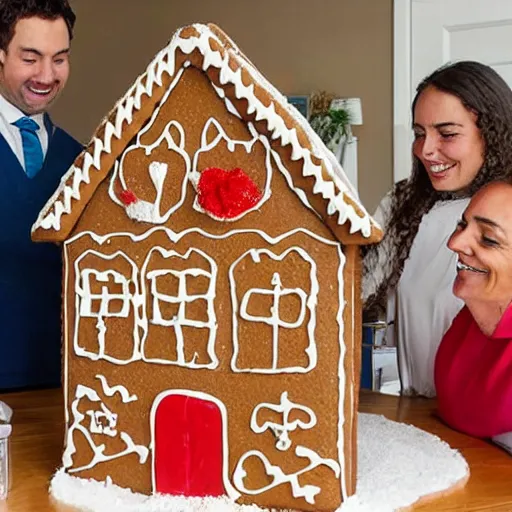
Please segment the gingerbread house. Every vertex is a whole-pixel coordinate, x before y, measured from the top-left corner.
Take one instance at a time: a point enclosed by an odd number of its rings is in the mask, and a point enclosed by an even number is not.
[[[69,475],[101,481],[147,495],[226,496],[239,503],[306,510],[333,510],[356,489],[356,418],[360,353],[360,245],[378,242],[382,231],[366,212],[336,160],[302,118],[217,26],[199,24],[179,29],[107,116],[41,213],[32,231],[33,240],[63,243],[63,385],[65,396],[66,431],[63,467]]]

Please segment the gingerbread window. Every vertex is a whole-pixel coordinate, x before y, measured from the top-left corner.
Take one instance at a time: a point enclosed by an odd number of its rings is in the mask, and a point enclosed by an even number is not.
[[[311,370],[316,364],[317,355],[315,337],[316,311],[318,288],[315,262],[302,248],[292,247],[280,254],[276,254],[266,249],[252,249],[240,257],[231,267],[229,272],[233,310],[234,347],[231,367],[234,372],[282,373],[303,373]]]
[[[149,362],[165,364],[175,364],[194,368],[215,368],[218,362],[215,356],[215,347],[216,319],[214,305],[215,293],[216,263],[203,252],[197,249],[190,249],[185,256],[172,251],[167,251],[162,248],[157,248],[148,255],[143,272],[146,291],[146,303],[148,331],[142,347],[143,359]]]
[[[124,364],[140,359],[138,304],[140,300],[137,265],[125,254],[120,251],[109,255],[90,250],[84,252],[75,262],[76,296],[74,346],[76,354],[93,360],[104,359],[114,363]],[[118,343],[120,335],[125,335],[134,342],[128,345]],[[82,334],[94,332],[94,336]],[[106,266],[111,268],[103,270]]]

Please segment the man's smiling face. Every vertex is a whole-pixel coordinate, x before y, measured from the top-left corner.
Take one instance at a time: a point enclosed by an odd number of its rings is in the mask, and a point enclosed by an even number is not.
[[[35,17],[20,19],[17,23],[15,29],[14,36],[6,50],[0,50],[0,91],[5,98],[27,115],[32,115],[46,111],[63,89],[69,77],[69,52],[70,40],[67,26],[63,18],[52,20]]]

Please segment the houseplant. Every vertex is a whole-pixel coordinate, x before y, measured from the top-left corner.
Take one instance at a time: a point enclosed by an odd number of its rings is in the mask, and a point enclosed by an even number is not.
[[[311,126],[321,139],[332,152],[337,153],[341,144],[347,137],[351,120],[350,113],[346,110],[341,108],[331,109],[331,103],[335,96],[323,92],[319,92],[312,95],[310,102],[310,117],[309,121]]]

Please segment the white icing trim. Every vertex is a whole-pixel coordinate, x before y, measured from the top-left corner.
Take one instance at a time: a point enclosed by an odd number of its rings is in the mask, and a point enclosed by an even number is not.
[[[195,248],[189,248],[184,255],[172,250],[167,250],[162,247],[156,246],[149,251],[141,271],[143,287],[142,315],[145,326],[144,333],[141,342],[141,359],[147,362],[174,365],[191,368],[204,368],[215,369],[219,364],[215,351],[215,343],[217,328],[215,309],[215,292],[217,276],[217,266],[214,260],[204,252]],[[177,345],[177,361],[147,357],[145,353],[145,343],[149,334],[149,323],[167,327],[173,327],[175,332]],[[195,358],[189,362],[185,361],[184,342],[181,326],[188,326],[197,328],[208,329],[210,332],[207,345],[207,352],[210,359],[210,363],[196,363]],[[206,271],[200,268],[190,268],[184,271],[178,271],[170,269],[161,269],[148,272],[147,269],[154,252],[159,253],[162,258],[169,259],[174,257],[184,260],[188,260],[192,254],[200,255],[210,265],[210,271]],[[206,300],[208,321],[206,322],[191,320],[186,318],[186,304],[196,300]],[[179,280],[178,297],[173,297],[159,293],[156,287],[156,279],[166,275],[172,275]],[[186,276],[204,276],[210,281],[206,295],[187,295]],[[162,318],[159,306],[161,300],[171,303],[179,304],[178,314],[175,318],[168,320]],[[151,280],[151,294],[153,298],[153,318],[149,321],[147,313],[146,284],[147,280]]]
[[[124,123],[131,123],[134,112],[141,108],[143,96],[152,96],[156,88],[161,86],[164,72],[171,76],[175,75],[175,57],[178,49],[187,56],[198,49],[203,56],[203,72],[212,66],[219,70],[221,86],[234,85],[236,98],[248,100],[247,114],[254,114],[257,121],[266,121],[272,140],[280,139],[282,145],[292,144],[292,161],[303,159],[303,175],[315,177],[313,193],[320,194],[328,202],[327,211],[329,215],[338,214],[338,226],[350,221],[350,234],[360,231],[365,238],[371,235],[372,225],[378,227],[359,202],[357,194],[334,157],[308,125],[307,121],[294,110],[275,89],[251,64],[236,52],[225,48],[221,40],[205,25],[195,24],[198,35],[182,39],[181,31],[177,31],[167,47],[160,51],[149,65],[144,75],[140,76],[113,109],[114,122],[104,121],[104,134],[102,139],[92,138],[92,150],[84,152],[84,161],[81,169],[73,165],[63,178],[58,189],[42,210],[32,229],[61,230],[61,215],[71,213],[72,199],[81,200],[80,187],[82,183],[89,183],[91,170],[101,168],[101,155],[105,152],[110,153],[112,137],[122,138]],[[283,118],[276,113],[276,104],[283,108],[306,133],[313,150],[302,147],[298,139],[296,129],[288,129]],[[255,83],[266,90],[273,96],[269,106],[264,105],[254,93]],[[246,70],[255,82],[246,86],[242,79],[242,69]],[[313,164],[313,157],[322,161],[329,176],[328,180],[323,179],[322,166]],[[212,50],[210,40],[214,41],[225,50],[224,59],[219,51]],[[353,206],[345,200],[345,194],[364,214],[360,217]],[[233,58],[239,66],[236,70],[231,69],[230,62]]]
[[[103,392],[106,396],[111,397],[116,393],[120,395],[123,403],[128,403],[139,400],[136,394],[131,395],[125,386],[121,385],[117,385],[112,387],[108,384],[106,377],[100,374],[95,377],[100,380],[102,387]]]
[[[348,499],[347,483],[344,436],[345,416],[344,412],[345,408],[345,393],[347,382],[344,366],[346,351],[346,344],[344,339],[345,333],[345,327],[343,317],[345,302],[344,291],[345,291],[343,278],[344,264],[338,267],[338,294],[340,307],[338,311],[337,319],[339,327],[339,343],[340,355],[338,361],[339,400],[338,404],[338,460],[340,461],[341,473],[340,483],[342,496],[344,501]],[[353,393],[353,383],[349,383],[350,393],[350,397],[348,407],[355,415],[357,412],[354,407],[355,401]],[[354,330],[355,323],[353,323],[352,334]],[[346,261],[343,256],[343,263]],[[354,295],[351,300],[355,300]],[[353,315],[355,313],[352,307]],[[350,450],[350,444],[347,450]]]
[[[263,144],[266,153],[265,160],[266,178],[265,185],[261,200],[253,207],[232,218],[220,218],[205,210],[199,204],[197,195],[192,207],[197,211],[207,215],[216,220],[233,222],[240,219],[249,213],[260,208],[271,196],[270,184],[272,175],[272,166],[270,158],[270,146],[267,138],[259,134],[251,123],[247,123],[248,130],[252,136],[251,141],[236,140],[230,139],[220,123],[215,118],[210,118],[205,124],[201,136],[201,143],[200,147],[194,156],[192,164],[192,170],[190,174],[190,180],[197,192],[198,183],[201,173],[198,169],[198,161],[201,155],[210,151],[222,140],[226,142],[227,147],[230,152],[235,152],[237,148],[241,146],[248,154],[251,152],[255,143],[259,141]],[[211,127],[217,128],[217,135],[208,143],[208,134]]]
[[[289,449],[292,444],[288,434],[294,431],[298,428],[305,430],[313,428],[317,423],[317,418],[314,412],[311,408],[289,401],[287,392],[283,392],[281,396],[279,404],[262,403],[257,406],[252,413],[250,426],[253,431],[258,434],[263,433],[268,429],[277,437],[276,448],[281,451],[285,451]],[[276,423],[269,421],[264,422],[261,426],[257,420],[258,412],[263,409],[267,409],[283,414],[283,423]],[[294,410],[298,410],[303,411],[310,419],[306,422],[298,419],[289,423],[289,419],[290,413]]]
[[[139,457],[140,465],[146,462],[149,452],[146,446],[135,444],[130,436],[124,432],[120,432],[119,436],[126,446],[125,450],[114,454],[107,455],[103,454],[106,448],[105,444],[96,445],[91,436],[91,432],[81,423],[86,417],[78,411],[78,405],[81,399],[85,397],[89,400],[95,402],[99,402],[103,412],[107,417],[113,414],[103,403],[96,391],[93,389],[79,384],[76,388],[75,399],[71,405],[71,409],[73,414],[73,422],[67,431],[66,440],[66,446],[63,455],[63,465],[70,473],[77,472],[92,468],[99,463],[119,458],[132,453],[136,453]],[[72,469],[73,464],[72,457],[76,450],[73,438],[74,431],[80,432],[85,438],[94,455],[89,464]],[[108,434],[112,438],[117,435],[117,432],[110,428]],[[106,434],[105,427],[99,430]],[[90,411],[86,411],[91,417]],[[117,414],[115,418],[117,422]]]
[[[228,111],[229,112],[235,116],[240,119],[242,119],[241,115],[240,114],[236,109],[234,105],[230,99],[226,97],[225,92],[221,87],[217,87],[212,81],[211,84],[214,89],[218,95],[224,102]]]
[[[68,309],[69,291],[69,269],[70,267],[68,251],[68,247],[65,243],[62,248],[64,269],[63,281],[63,296],[62,300],[63,304],[63,338],[64,346],[63,369],[63,385],[64,407],[64,414],[65,424],[64,439],[67,439],[70,424],[69,403],[68,401],[69,397],[69,385],[68,370],[69,364],[68,360],[69,348],[69,313]],[[73,299],[76,301],[75,293],[73,293]]]
[[[137,141],[140,142],[141,137],[146,133],[150,131],[159,114],[161,109],[167,101],[170,95],[180,80],[186,68],[190,67],[190,61],[185,61],[182,67],[178,70],[173,79],[167,90],[160,101],[158,105],[154,110],[152,114],[150,119],[145,126],[142,127],[137,136]],[[180,130],[181,140],[183,144],[179,144],[181,148],[184,149],[184,132],[181,132],[180,127],[177,126],[178,130]]]
[[[251,249],[243,254],[230,266],[229,273],[230,288],[233,313],[232,317],[233,355],[231,361],[231,368],[233,372],[245,372],[271,374],[286,373],[306,373],[315,368],[317,361],[317,348],[314,333],[316,325],[316,309],[319,287],[316,274],[317,270],[316,264],[311,256],[302,248],[294,246],[277,255],[267,249]],[[256,264],[261,261],[261,253],[276,261],[282,262],[291,252],[295,252],[311,266],[310,274],[311,288],[309,293],[298,289],[282,289],[278,272],[274,273],[272,281],[274,287],[272,291],[259,288],[251,288],[244,294],[239,307],[234,273],[237,267],[248,255]],[[262,322],[272,326],[272,339],[273,351],[271,368],[242,368],[238,366],[237,361],[240,348],[238,334],[239,314],[245,321],[253,321]],[[279,328],[296,328],[303,323],[306,313],[306,307],[309,311],[310,316],[307,326],[309,344],[305,351],[308,358],[308,363],[306,367],[295,366],[291,367],[278,367],[279,341]],[[298,294],[301,302],[301,312],[295,323],[283,322],[279,316],[279,299],[281,295]],[[256,317],[247,314],[247,304],[252,294],[267,295],[273,295],[273,300],[270,318]]]
[[[271,155],[278,169],[284,176],[288,185],[296,194],[299,198],[303,204],[305,206],[314,213],[317,217],[321,219],[321,217],[311,205],[307,197],[307,195],[303,190],[298,188],[294,186],[293,179],[290,173],[287,168],[283,164],[279,154],[275,150],[271,150]]]
[[[115,239],[121,237],[125,237],[133,242],[138,242],[143,241],[156,233],[164,233],[172,243],[177,243],[186,236],[192,234],[198,234],[214,240],[222,240],[238,234],[255,234],[259,236],[267,243],[274,245],[296,234],[303,234],[315,240],[330,246],[336,247],[344,262],[345,259],[341,250],[341,244],[337,241],[325,238],[313,232],[303,228],[296,228],[275,237],[269,235],[263,231],[258,229],[234,229],[224,233],[216,234],[210,233],[198,227],[192,227],[179,232],[176,232],[169,228],[164,226],[155,226],[139,235],[129,232],[118,232],[101,235],[95,233],[91,231],[82,231],[69,238],[64,243],[64,247],[83,237],[89,237],[95,242],[100,245],[109,244],[111,239]]]
[[[222,420],[223,466],[223,477],[224,487],[227,494],[233,501],[240,497],[240,493],[233,487],[229,479],[229,455],[228,428],[227,424],[228,420],[228,415],[226,407],[222,401],[215,397],[203,392],[184,389],[164,390],[156,397],[151,408],[150,418],[151,432],[152,462],[152,485],[153,493],[156,494],[155,469],[155,420],[156,412],[161,401],[168,396],[177,395],[181,395],[188,396],[210,402],[216,405],[220,411]]]
[[[301,485],[298,478],[319,466],[324,465],[333,471],[337,479],[340,475],[340,466],[338,462],[332,459],[322,458],[314,451],[302,446],[297,446],[295,452],[297,456],[309,459],[309,464],[301,470],[291,474],[285,474],[279,466],[271,464],[267,457],[262,452],[255,450],[250,450],[243,455],[238,462],[233,475],[233,482],[236,488],[244,494],[257,495],[274,488],[285,483],[291,484],[292,494],[294,498],[304,498],[309,504],[315,504],[315,496],[321,492],[321,488],[313,485]],[[267,476],[272,478],[271,483],[258,489],[247,489],[243,482],[247,474],[243,466],[245,462],[250,457],[255,457],[259,459],[263,465]]]

